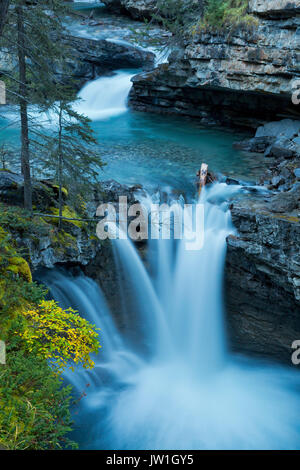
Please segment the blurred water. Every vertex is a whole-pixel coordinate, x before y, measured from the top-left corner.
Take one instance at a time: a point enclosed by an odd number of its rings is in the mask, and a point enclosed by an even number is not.
[[[202,202],[205,206],[204,245],[200,251],[186,251],[185,240],[152,240],[150,246],[151,276],[147,270],[130,240],[116,240],[114,245],[118,263],[131,287],[138,318],[133,317],[130,304],[124,303],[125,329],[120,332],[114,323],[99,287],[92,281],[82,276],[73,278],[56,271],[49,271],[43,278],[54,297],[65,307],[70,305],[77,309],[100,328],[102,348],[93,371],[66,372],[65,378],[73,384],[77,393],[88,392],[74,416],[78,427],[75,435],[82,449],[300,449],[300,426],[298,422],[300,403],[300,374],[279,366],[232,356],[227,349],[224,327],[222,289],[227,235],[234,232],[225,200],[241,188],[216,185],[202,192]],[[220,205],[210,204],[209,200],[214,198],[219,193]]]
[[[125,184],[141,184],[147,187],[167,186],[191,193],[196,172],[204,161],[209,164],[209,169],[249,181],[257,181],[265,165],[263,157],[244,153],[233,148],[234,141],[241,140],[245,135],[236,132],[204,127],[195,122],[174,117],[135,112],[127,108],[127,97],[131,87],[131,78],[137,70],[121,70],[110,76],[101,77],[85,85],[79,94],[82,100],[76,107],[78,111],[87,115],[93,120],[92,126],[96,134],[102,159],[107,164],[99,175],[99,180],[113,179]],[[0,124],[0,142],[19,143],[19,123],[3,128],[11,120],[18,119],[15,111],[5,106]],[[32,119],[43,124],[46,128],[50,126],[45,114],[37,114],[32,108],[31,113]],[[52,127],[58,119],[51,115]]]

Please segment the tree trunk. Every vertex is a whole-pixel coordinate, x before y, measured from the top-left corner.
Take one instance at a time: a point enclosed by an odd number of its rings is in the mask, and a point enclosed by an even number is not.
[[[59,230],[61,229],[62,221],[62,209],[63,205],[62,190],[62,174],[63,166],[62,145],[62,114],[63,112],[62,103],[60,103],[59,114],[59,125],[58,146],[58,174],[59,196]]]
[[[2,35],[4,27],[7,17],[8,9],[10,1],[11,0],[0,0],[0,36]]]
[[[24,207],[32,212],[32,190],[30,166],[29,143],[28,117],[27,104],[26,68],[25,47],[25,38],[23,5],[19,5],[16,7],[17,19],[18,45],[19,79],[20,83],[19,88],[19,96],[20,94],[19,102],[21,122],[21,166],[24,179]]]

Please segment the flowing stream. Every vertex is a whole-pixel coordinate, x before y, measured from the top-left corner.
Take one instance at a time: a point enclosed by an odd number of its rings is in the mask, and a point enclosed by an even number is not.
[[[300,382],[298,374],[289,369],[232,355],[227,347],[222,297],[227,235],[234,232],[227,203],[232,194],[240,191],[240,187],[217,184],[202,192],[201,203],[205,206],[204,247],[197,251],[188,251],[184,240],[159,240],[149,242],[149,271],[145,266],[134,244],[128,240],[114,240],[114,249],[117,266],[130,288],[134,306],[127,300],[121,278],[118,295],[124,298],[123,311],[113,315],[99,286],[91,279],[58,270],[45,271],[40,279],[49,287],[52,296],[64,307],[72,306],[100,329],[101,351],[95,358],[95,367],[91,372],[79,369],[65,373],[65,380],[73,385],[75,396],[85,394],[74,411],[75,428],[74,437],[83,449],[300,449],[300,426],[298,422],[300,403]],[[167,187],[192,194],[192,181],[196,171],[204,160],[212,169],[253,181],[261,172],[256,157],[246,155],[232,148],[232,143],[242,136],[222,130],[208,129],[195,123],[176,118],[148,115],[127,110],[127,99],[134,70],[124,70],[86,84],[80,93],[81,101],[76,109],[91,117],[103,158],[108,164],[99,179],[115,178],[122,183],[141,183],[153,193],[153,187]],[[6,131],[6,139],[12,141],[18,138],[19,129],[17,125]],[[83,24],[81,34],[88,35]]]
[[[52,295],[64,307],[72,306],[101,329],[100,336],[102,347],[95,359],[96,367],[91,371],[66,372],[65,380],[73,384],[76,396],[85,394],[74,412],[76,427],[74,437],[84,449],[300,449],[300,427],[298,423],[300,379],[292,370],[230,354],[227,346],[223,307],[223,279],[226,250],[226,237],[234,231],[227,202],[232,195],[241,191],[241,187],[217,184],[202,192],[201,201],[205,208],[204,247],[197,251],[187,251],[185,240],[153,240],[148,243],[148,270],[134,245],[130,240],[117,240],[113,242],[116,266],[121,275],[117,295],[122,298],[122,312],[111,312],[100,288],[94,281],[83,276],[55,270],[44,273],[42,279],[50,289]],[[257,160],[233,149],[232,142],[242,137],[223,130],[208,129],[182,119],[149,115],[129,111],[126,104],[132,75],[139,71],[123,70],[109,77],[103,77],[87,84],[80,93],[81,101],[77,108],[92,119],[104,160],[109,163],[100,178],[115,178],[122,183],[141,183],[153,194],[153,188],[173,188],[191,195],[193,175],[203,160],[213,169],[253,181],[261,171]],[[80,33],[85,36],[92,34],[84,26]],[[178,198],[174,208],[182,204]]]
[[[234,356],[227,349],[224,325],[222,290],[227,235],[234,232],[226,200],[241,188],[217,184],[202,193],[202,202],[205,208],[204,247],[197,251],[186,250],[186,240],[151,240],[149,248],[151,275],[147,271],[134,245],[128,240],[115,240],[114,245],[116,259],[130,286],[138,316],[134,320],[125,300],[123,316],[126,329],[121,331],[117,328],[100,288],[90,279],[83,276],[72,277],[58,271],[49,271],[42,279],[49,286],[52,296],[65,307],[70,306],[77,309],[101,329],[101,342],[103,347],[95,360],[97,365],[93,371],[66,372],[65,378],[73,384],[78,394],[87,393],[74,417],[79,430],[74,434],[83,449],[294,449],[300,448],[300,427],[298,421],[300,376],[286,368]]]

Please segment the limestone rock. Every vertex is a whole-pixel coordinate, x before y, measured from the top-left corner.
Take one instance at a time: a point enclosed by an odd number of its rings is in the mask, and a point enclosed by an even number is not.
[[[105,73],[122,68],[142,68],[146,70],[153,68],[155,57],[154,53],[130,45],[117,43],[103,39],[96,40],[80,37],[70,36],[66,36],[65,41],[69,45],[76,51],[76,56],[71,64],[72,72],[73,76],[83,83]]]
[[[151,73],[141,74],[134,78],[130,99],[131,106],[139,110],[169,114],[177,114],[195,117],[205,123],[212,120],[219,124],[256,128],[263,122],[278,120],[284,115],[288,117],[297,114],[297,106],[292,103],[293,88],[300,75],[300,42],[299,38],[300,16],[294,11],[288,19],[259,17],[257,27],[249,31],[241,28],[231,32],[197,32],[180,51],[170,55],[168,64],[163,64]]]
[[[297,136],[300,132],[300,121],[296,120],[288,119],[283,120],[270,122],[258,128],[255,135],[256,138],[269,137],[273,137],[277,139],[282,138],[288,139],[292,139]]]
[[[252,13],[264,16],[273,17],[275,16],[288,17],[300,12],[300,4],[299,0],[293,0],[295,1],[287,0],[250,0],[249,5],[249,11]]]
[[[298,217],[285,214],[272,214],[268,209],[268,205],[262,200],[257,201],[252,197],[248,199],[234,202],[231,211],[234,224],[239,235],[229,237],[226,270],[226,300],[228,316],[229,331],[232,347],[237,350],[278,359],[279,361],[290,363],[291,351],[291,345],[294,340],[300,337],[300,289],[299,285],[300,273],[300,221]]]
[[[101,0],[111,11],[119,13],[125,13],[129,14],[132,18],[137,19],[147,19],[151,18],[153,14],[157,11],[157,0]],[[195,6],[198,8],[202,6],[203,2],[202,0],[185,0],[189,8]]]

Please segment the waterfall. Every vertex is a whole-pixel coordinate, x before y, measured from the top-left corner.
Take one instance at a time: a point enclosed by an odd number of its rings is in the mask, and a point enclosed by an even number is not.
[[[124,71],[120,71],[113,76],[102,77],[90,82],[83,87],[78,96],[81,100],[75,107],[76,111],[87,116],[94,121],[106,119],[123,114],[127,111],[127,99],[131,86],[131,79],[134,74]]]
[[[87,395],[81,402],[75,418],[78,426],[78,437],[82,449],[294,449],[300,448],[300,427],[298,423],[300,382],[297,374],[288,369],[232,355],[227,348],[224,326],[222,290],[227,236],[234,231],[226,201],[229,193],[241,188],[217,184],[202,193],[202,201],[205,206],[205,235],[203,248],[197,252],[185,250],[185,240],[151,240],[149,248],[151,276],[142,262],[135,246],[127,239],[113,242],[118,264],[130,286],[137,317],[131,313],[132,304],[124,313],[128,331],[133,329],[134,335],[117,328],[100,289],[93,281],[82,276],[73,277],[52,270],[43,277],[53,296],[65,307],[72,306],[100,328],[102,349],[96,359],[95,369],[89,372],[80,370],[65,373],[65,378],[72,383],[79,395],[90,384]]]

